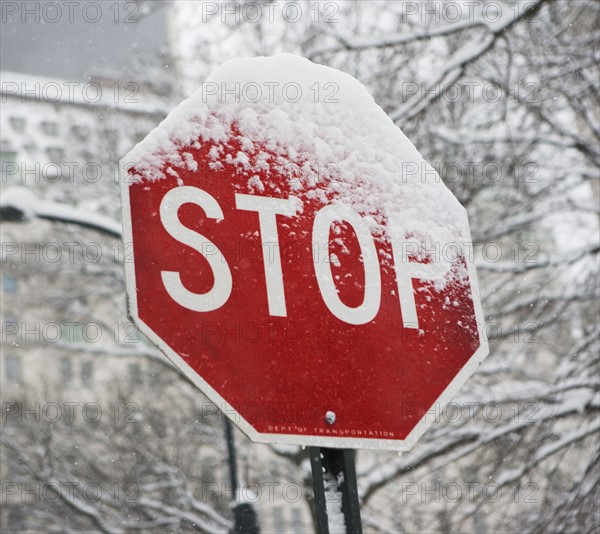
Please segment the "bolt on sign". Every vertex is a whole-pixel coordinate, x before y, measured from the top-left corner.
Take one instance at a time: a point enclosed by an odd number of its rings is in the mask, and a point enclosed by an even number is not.
[[[126,263],[130,314],[144,333],[222,410],[254,441],[332,447],[407,450],[431,423],[427,415],[436,403],[446,404],[489,352],[480,330],[483,322],[466,212],[432,168],[357,80],[346,74],[292,55],[229,61],[213,72],[200,89],[178,107],[121,161],[125,245],[132,245],[133,261]]]

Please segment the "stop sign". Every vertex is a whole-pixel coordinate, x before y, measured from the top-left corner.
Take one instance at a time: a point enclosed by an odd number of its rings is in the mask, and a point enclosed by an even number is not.
[[[481,334],[482,317],[465,211],[400,130],[387,117],[359,82],[347,75],[291,55],[228,62],[215,71],[198,92],[181,104],[121,162],[124,239],[132,254],[125,257],[130,314],[142,331],[226,414],[254,441],[336,447],[409,449],[488,352]]]

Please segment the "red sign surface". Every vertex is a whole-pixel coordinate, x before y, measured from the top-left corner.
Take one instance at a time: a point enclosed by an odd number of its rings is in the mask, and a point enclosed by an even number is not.
[[[480,333],[481,315],[474,272],[466,247],[457,245],[444,273],[450,282],[436,285],[435,254],[424,256],[397,232],[374,233],[372,218],[380,228],[391,230],[395,223],[383,213],[362,214],[349,199],[328,193],[316,195],[291,186],[288,176],[254,168],[250,181],[232,158],[242,149],[237,139],[219,142],[220,166],[209,165],[215,144],[205,139],[181,146],[176,156],[162,158],[161,179],[145,180],[139,170],[145,162],[124,158],[123,194],[125,243],[133,246],[134,261],[126,264],[131,315],[143,331],[222,410],[254,441],[308,445],[407,450],[431,423],[426,415],[437,403],[446,403],[488,352]],[[436,253],[451,256],[449,247]]]

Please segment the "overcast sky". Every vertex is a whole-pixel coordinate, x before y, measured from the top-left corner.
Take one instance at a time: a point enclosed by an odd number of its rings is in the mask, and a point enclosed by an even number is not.
[[[120,0],[120,10],[115,2],[19,2],[0,0],[2,8],[2,30],[0,34],[0,69],[6,71],[13,71],[67,80],[82,81],[93,75],[102,75],[118,78],[128,74],[132,67],[131,57],[157,60],[160,51],[167,45],[167,24],[164,8],[144,17],[135,2]]]

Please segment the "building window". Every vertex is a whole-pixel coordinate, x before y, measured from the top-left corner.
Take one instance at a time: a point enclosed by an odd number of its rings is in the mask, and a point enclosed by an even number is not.
[[[46,151],[48,155],[48,156],[53,163],[57,163],[62,162],[65,160],[65,153],[63,149],[59,147],[49,147]]]
[[[283,512],[281,507],[275,506],[273,509],[273,527],[275,532],[285,532],[285,528]]]
[[[74,136],[78,138],[80,140],[87,140],[90,134],[90,130],[89,127],[81,125],[74,125],[71,130]]]
[[[81,377],[82,385],[88,387],[92,386],[93,378],[93,361],[83,361],[81,367]]]
[[[291,526],[294,533],[301,533],[304,531],[303,528],[302,514],[300,508],[291,508]]]
[[[134,387],[143,385],[143,378],[141,366],[139,363],[129,363],[129,373],[130,383],[132,387]]]
[[[17,318],[14,314],[9,313],[4,316],[2,323],[3,336],[5,337],[4,341],[7,341],[16,339],[19,329]]]
[[[61,360],[61,372],[62,382],[63,386],[70,386],[72,382],[72,366],[71,359],[67,357],[63,357]]]
[[[61,341],[71,343],[82,343],[83,341],[82,325],[77,322],[69,322],[67,323],[62,323],[61,328]]]
[[[13,117],[9,118],[12,129],[16,132],[21,133],[25,131],[26,122],[24,118],[20,117]]]
[[[20,179],[20,175],[17,163],[16,162],[17,157],[17,153],[12,151],[0,151],[0,174],[2,179],[2,183],[7,183],[10,179],[13,183]]]
[[[55,122],[47,121],[43,121],[40,126],[44,134],[48,135],[49,136],[58,136],[59,131],[58,126],[59,125]]]
[[[22,373],[21,360],[19,356],[11,355],[6,355],[4,363],[5,365],[5,378],[7,382],[12,383],[20,383],[22,378]]]
[[[13,325],[17,325],[18,321],[16,316],[15,315],[11,313],[7,313],[5,316],[4,321],[3,321],[5,325],[9,324]]]
[[[151,365],[147,371],[146,375],[147,375],[148,384],[155,387],[161,385],[161,374],[158,366]]]
[[[116,154],[118,150],[118,130],[112,130],[108,129],[103,131],[102,136],[107,145],[108,152],[112,154]]]
[[[9,275],[4,275],[2,281],[3,291],[7,294],[15,294],[17,291],[17,281],[16,277]]]

